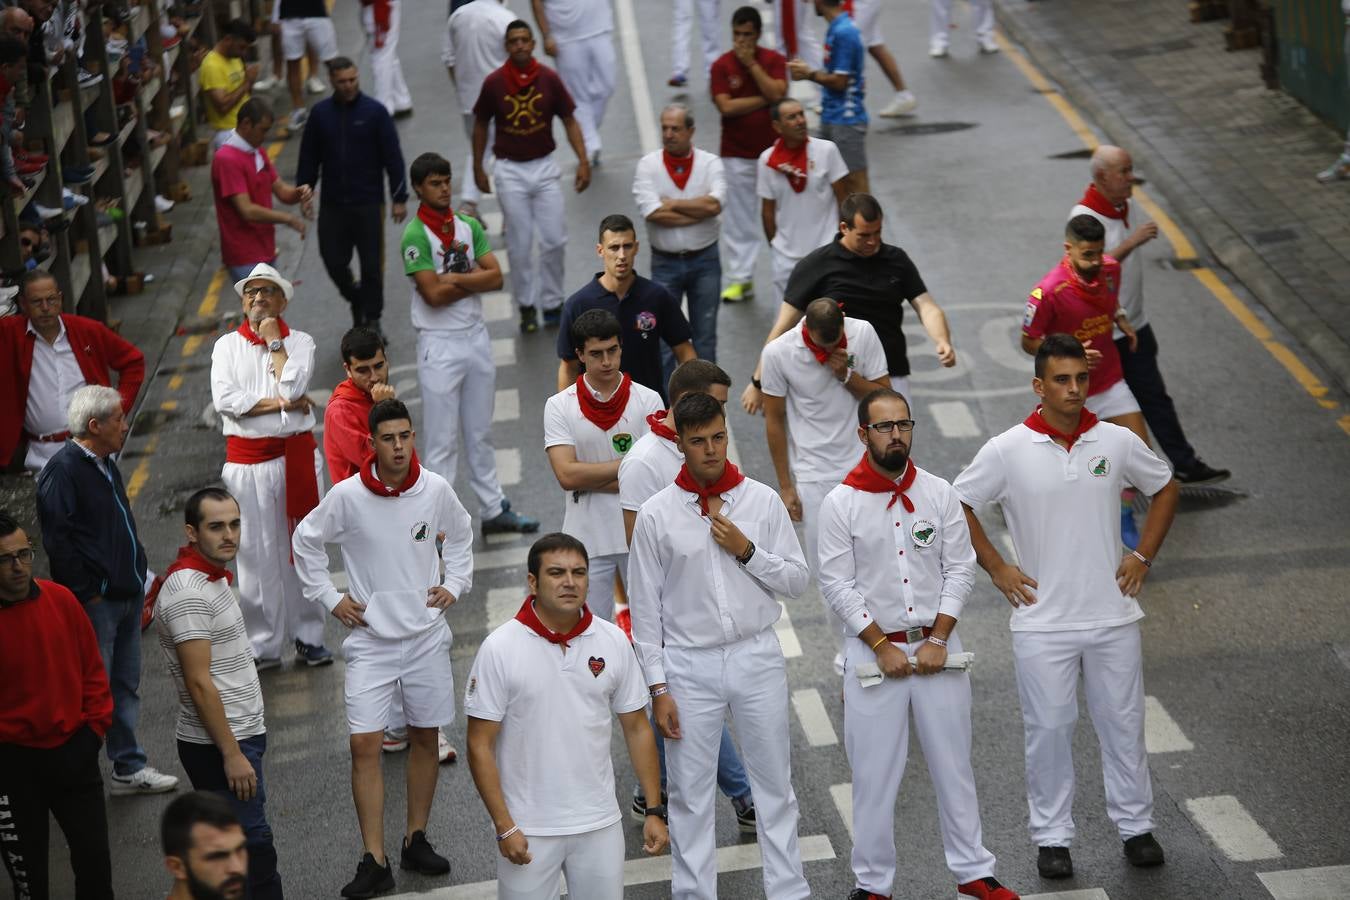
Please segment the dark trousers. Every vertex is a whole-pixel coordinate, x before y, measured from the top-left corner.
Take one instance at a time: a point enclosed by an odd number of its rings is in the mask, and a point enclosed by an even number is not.
[[[330,278],[342,296],[351,306],[354,325],[359,325],[379,320],[383,309],[383,227],[384,207],[380,204],[345,206],[330,204],[321,204],[318,222],[318,236],[320,255]],[[358,286],[349,267],[354,249],[360,264],[360,281]]]
[[[1146,324],[1137,331],[1137,350],[1130,352],[1127,339],[1122,338],[1115,341],[1121,360],[1125,381],[1139,404],[1148,426],[1162,450],[1171,462],[1174,470],[1184,472],[1193,468],[1197,462],[1197,455],[1185,436],[1175,408],[1157,364],[1158,346],[1151,325]]]
[[[698,358],[715,362],[717,346],[717,315],[720,308],[721,270],[718,242],[714,242],[707,247],[684,256],[665,254],[655,251],[651,253],[651,280],[666,288],[677,301],[687,301],[692,343]],[[674,354],[663,344],[661,348],[664,374],[663,384],[668,380],[675,367]]]
[[[55,818],[69,845],[76,900],[104,900],[113,896],[107,817],[98,757],[101,741],[89,727],[82,727],[63,745],[45,750],[0,743],[0,852],[13,883],[15,900],[46,900],[49,896],[48,856],[49,814]]]
[[[197,744],[179,740],[177,744],[180,761],[194,789],[218,793],[229,801],[240,821],[245,833],[248,856],[249,897],[253,900],[280,900],[283,896],[281,879],[277,870],[277,858],[272,831],[265,815],[266,794],[263,767],[263,757],[266,747],[266,733],[239,740],[240,749],[253,767],[257,777],[257,791],[250,801],[241,801],[230,789],[225,775],[222,756],[215,744]]]

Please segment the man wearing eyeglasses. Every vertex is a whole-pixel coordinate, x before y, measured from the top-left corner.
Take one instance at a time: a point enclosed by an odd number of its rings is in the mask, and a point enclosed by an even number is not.
[[[67,410],[74,391],[88,384],[110,386],[115,371],[124,414],[130,414],[144,378],[145,366],[143,353],[97,320],[62,313],[63,296],[53,275],[37,268],[23,276],[18,303],[23,315],[0,318],[0,413],[0,467],[8,465],[22,440],[27,442],[25,466],[35,474],[40,472],[71,435],[67,425]]]

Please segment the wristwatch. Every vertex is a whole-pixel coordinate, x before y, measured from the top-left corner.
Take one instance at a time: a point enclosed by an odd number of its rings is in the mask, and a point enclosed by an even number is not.
[[[747,541],[748,546],[745,552],[740,556],[735,557],[737,563],[743,566],[747,565],[749,561],[753,558],[756,548],[752,541]]]
[[[279,338],[270,341],[267,346],[270,352],[278,352],[284,349],[283,341]]]
[[[649,805],[645,807],[645,816],[657,816],[664,820],[668,820],[668,812],[666,803],[665,804]]]

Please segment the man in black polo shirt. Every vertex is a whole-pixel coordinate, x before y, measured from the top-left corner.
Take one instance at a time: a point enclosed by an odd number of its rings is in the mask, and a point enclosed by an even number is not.
[[[943,367],[955,366],[956,359],[945,314],[929,294],[915,265],[901,248],[881,242],[883,212],[877,200],[869,194],[853,193],[841,205],[840,232],[833,241],[802,258],[793,269],[776,319],[765,344],[797,325],[811,301],[825,297],[837,300],[848,316],[871,323],[882,343],[893,389],[908,397],[910,367],[902,325],[906,300],[914,307]],[[742,396],[743,409],[752,414],[761,409],[758,362],[753,376]]]
[[[592,309],[604,309],[616,315],[621,323],[622,370],[630,374],[633,380],[659,393],[666,401],[660,346],[661,341],[669,346],[678,364],[697,356],[691,342],[691,330],[678,301],[662,286],[636,274],[633,267],[639,248],[633,223],[627,216],[616,214],[605,217],[600,224],[597,251],[604,267],[588,284],[569,297],[563,307],[558,334],[557,351],[561,360],[558,376],[558,391],[574,383],[581,372],[581,365],[570,337],[571,324],[581,314]]]

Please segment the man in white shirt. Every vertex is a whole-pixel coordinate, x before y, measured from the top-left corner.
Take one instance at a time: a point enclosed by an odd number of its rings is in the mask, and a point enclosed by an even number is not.
[[[647,699],[641,669],[623,631],[593,614],[584,601],[588,593],[588,558],[585,545],[569,534],[552,533],[534,542],[527,559],[529,593],[516,616],[493,631],[483,642],[471,668],[465,697],[470,765],[476,787],[493,822],[498,848],[498,896],[515,900],[549,900],[558,896],[559,877],[565,873],[569,896],[591,900],[622,900],[625,851],[610,751],[612,716],[618,717],[639,784],[654,796],[658,788],[656,749],[644,711]],[[645,811],[643,849],[652,856],[668,844],[664,807],[654,805]]]
[[[714,777],[724,719],[730,709],[745,756],[755,797],[765,896],[781,900],[809,897],[797,842],[798,805],[791,783],[786,664],[772,626],[783,613],[775,592],[795,599],[806,589],[808,572],[788,514],[773,489],[743,476],[726,458],[727,434],[723,404],[703,393],[683,396],[672,412],[685,463],[675,481],[644,503],[637,516],[630,553],[629,584],[637,603],[632,612],[634,640],[653,699],[653,715],[666,740],[673,865],[672,896],[678,900],[715,900],[717,893],[715,838],[713,828]]]
[[[226,461],[220,478],[240,506],[242,529],[237,560],[240,602],[257,666],[262,669],[279,667],[286,638],[293,637],[298,660],[312,667],[332,664],[332,654],[323,644],[324,611],[304,600],[289,549],[291,530],[319,501],[323,462],[312,432],[315,420],[307,393],[314,366],[315,344],[310,334],[289,328],[282,316],[293,294],[293,285],[268,264],[261,263],[235,285],[246,318],[239,328],[220,337],[213,347],[211,376],[212,398],[226,438]]]
[[[373,405],[369,417],[372,454],[355,476],[338,483],[298,528],[291,544],[306,596],[352,631],[344,642],[346,711],[350,735],[353,795],[365,850],[354,878],[342,891],[344,897],[368,897],[396,886],[384,849],[381,747],[384,729],[401,694],[411,744],[407,766],[407,829],[401,845],[401,867],[427,875],[448,875],[450,862],[434,852],[425,835],[437,781],[439,729],[454,719],[453,677],[449,650],[453,637],[442,613],[472,586],[472,522],[446,479],[418,465],[411,420],[406,406],[399,400],[383,400]],[[343,593],[332,584],[325,544],[339,545],[350,588]]]
[[[1013,649],[1024,721],[1030,836],[1038,846],[1038,869],[1043,878],[1072,876],[1073,735],[1078,711],[1077,684],[1080,673],[1102,756],[1107,810],[1120,835],[1127,860],[1136,867],[1163,864],[1164,853],[1153,835],[1153,801],[1144,734],[1144,699],[1139,621],[1144,614],[1136,600],[1176,512],[1178,488],[1167,466],[1129,429],[1101,421],[1084,407],[1089,379],[1085,348],[1072,336],[1052,333],[1038,348],[1032,385],[1042,404],[1022,423],[990,439],[953,484],[964,507],[978,562],[1012,606]],[[1153,496],[1137,548],[1121,556],[1118,497],[1127,483]],[[1007,563],[983,531],[974,509],[998,501],[1009,526],[1018,564]]]
[[[721,158],[693,146],[694,116],[687,105],[676,103],[665,106],[660,117],[663,149],[645,155],[637,164],[632,187],[636,207],[647,222],[651,254],[651,279],[667,289],[677,302],[686,299],[694,349],[698,358],[716,361],[717,315],[720,304],[721,270],[719,251],[720,214],[728,193]],[[667,350],[663,352],[668,374],[674,370],[674,356]]]
[[[613,39],[613,14],[610,0],[529,0],[547,55],[555,58],[558,72],[577,106],[576,118],[581,128],[587,160],[593,165],[599,166],[602,147],[600,130],[608,102],[614,91],[617,68]]]
[[[627,568],[627,548],[618,493],[618,471],[622,458],[649,429],[647,418],[663,409],[660,397],[621,370],[620,322],[607,310],[594,309],[580,315],[571,325],[572,344],[586,371],[575,382],[547,400],[544,412],[544,446],[553,472],[564,492],[564,531],[582,541],[589,548],[589,593],[585,601],[592,612],[609,622],[614,620],[614,580],[616,572],[624,578]]]
[[[947,864],[956,879],[958,894],[985,900],[1017,900],[1017,895],[993,878],[995,858],[984,846],[971,759],[971,686],[965,671],[943,671],[949,652],[960,652],[961,644],[954,630],[973,584],[974,554],[960,503],[949,483],[915,466],[910,457],[913,422],[907,399],[887,386],[869,392],[857,406],[857,437],[865,447],[862,458],[824,500],[820,513],[819,573],[824,600],[845,628],[844,700],[845,744],[853,775],[853,898],[889,897],[896,877],[895,806],[908,752],[910,712],[934,785]],[[862,677],[879,673],[880,683],[864,683]]]
[[[473,108],[481,92],[483,82],[489,74],[505,64],[507,57],[504,41],[506,27],[518,17],[500,0],[470,0],[451,12],[443,42],[442,59],[456,92],[467,138],[472,145],[474,116]],[[472,178],[462,179],[460,213],[478,218],[478,205],[483,195]],[[484,167],[490,174],[496,161],[491,151],[494,127],[490,124],[488,142],[484,157]],[[471,145],[465,160],[463,172],[473,172],[473,156]]]
[[[798,261],[812,251],[833,240],[838,221],[844,220],[840,208],[845,198],[848,169],[834,142],[809,136],[804,108],[799,100],[784,98],[771,108],[774,129],[779,135],[778,140],[760,155],[757,171],[757,193],[761,200],[761,223],[772,252],[772,268],[775,290],[774,303],[782,302],[790,274]]]

